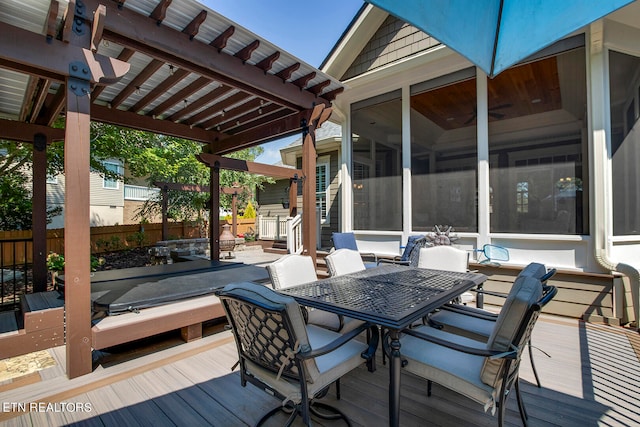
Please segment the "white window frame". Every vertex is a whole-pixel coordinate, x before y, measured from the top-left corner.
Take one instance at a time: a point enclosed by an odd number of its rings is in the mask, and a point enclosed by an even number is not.
[[[316,192],[316,206],[317,206],[320,194],[324,193],[325,206],[324,207],[324,218],[321,217],[321,224],[330,224],[330,208],[329,204],[330,188],[331,177],[330,176],[330,156],[324,156],[318,158],[316,164],[316,179],[319,183],[318,168],[323,167],[325,168],[325,190],[322,192]]]
[[[119,180],[115,180],[104,177],[103,180],[103,188],[110,190],[120,190],[120,184]],[[115,166],[117,172],[121,167],[120,163],[116,161],[102,161],[105,168],[109,169],[109,166]]]

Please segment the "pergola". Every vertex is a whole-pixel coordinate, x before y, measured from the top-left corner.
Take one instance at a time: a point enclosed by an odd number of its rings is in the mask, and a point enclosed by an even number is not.
[[[304,151],[302,173],[304,206],[315,206],[315,130],[331,115],[331,101],[344,89],[340,83],[193,0],[3,0],[0,4],[0,138],[31,143],[34,148],[33,190],[34,220],[34,281],[40,290],[46,280],[46,224],[45,219],[46,145],[55,140],[65,140],[65,245],[67,374],[71,378],[88,373],[92,368],[90,301],[89,132],[91,120],[188,139],[201,142],[212,170],[210,188],[218,189],[218,170],[229,166],[224,154],[297,133],[304,133]],[[303,209],[304,245],[309,255],[315,257],[315,209]],[[211,212],[218,220],[219,194],[213,191]],[[65,129],[53,129],[52,125],[60,115],[65,119]],[[212,233],[212,257],[219,252],[215,229]]]

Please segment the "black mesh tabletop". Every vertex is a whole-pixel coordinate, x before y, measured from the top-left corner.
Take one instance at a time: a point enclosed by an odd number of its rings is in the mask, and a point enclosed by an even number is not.
[[[300,304],[341,314],[354,318],[368,321],[391,328],[401,329],[464,292],[486,280],[486,276],[475,273],[462,273],[389,265],[366,270],[357,273],[334,277],[281,290],[281,292],[293,296]]]

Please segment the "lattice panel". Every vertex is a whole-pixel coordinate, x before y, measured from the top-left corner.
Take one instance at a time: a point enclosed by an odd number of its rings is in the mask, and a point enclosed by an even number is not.
[[[236,332],[242,347],[241,351],[246,358],[274,372],[279,372],[283,363],[285,367],[281,375],[294,378],[299,378],[298,371],[293,359],[294,347],[291,337],[285,325],[282,313],[267,311],[255,306],[235,300],[227,299],[227,306],[235,323]]]

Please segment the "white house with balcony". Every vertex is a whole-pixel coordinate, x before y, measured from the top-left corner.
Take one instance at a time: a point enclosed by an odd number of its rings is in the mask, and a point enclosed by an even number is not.
[[[125,184],[121,181],[106,178],[92,171],[90,179],[90,210],[91,226],[103,226],[133,224],[141,222],[135,216],[138,207],[147,200],[160,192],[160,189],[139,185],[133,185]],[[65,179],[63,174],[47,178],[47,206],[60,206],[64,209]],[[103,162],[107,169],[122,172],[123,164],[120,160],[110,159]],[[64,228],[64,210],[62,214],[54,217],[47,227],[51,229]]]

